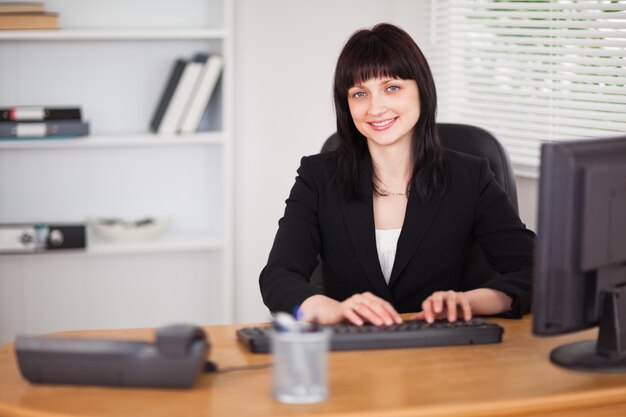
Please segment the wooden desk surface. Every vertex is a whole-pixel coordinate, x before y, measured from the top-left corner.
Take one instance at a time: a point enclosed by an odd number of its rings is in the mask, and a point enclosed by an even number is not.
[[[309,405],[288,405],[277,402],[270,394],[271,368],[202,375],[194,388],[189,390],[143,389],[60,386],[32,386],[19,375],[12,345],[0,346],[0,416],[186,416],[408,416],[503,416],[526,415],[557,416],[626,416],[626,374],[603,374],[575,372],[558,368],[550,363],[548,357],[550,349],[565,342],[595,337],[595,331],[588,331],[572,336],[539,339],[530,334],[531,321],[528,317],[522,320],[493,320],[506,328],[503,343],[491,345],[341,352],[331,352],[329,360],[329,398],[321,403]],[[269,355],[250,354],[236,342],[235,331],[240,325],[206,327],[212,344],[211,358],[220,368],[266,364],[271,360]],[[151,330],[114,330],[64,333],[72,336],[122,338],[149,340],[152,336]]]

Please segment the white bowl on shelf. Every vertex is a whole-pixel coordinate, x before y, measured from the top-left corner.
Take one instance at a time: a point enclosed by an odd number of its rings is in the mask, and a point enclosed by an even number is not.
[[[160,217],[149,217],[133,220],[128,220],[117,218],[106,218],[100,217],[88,219],[88,223],[94,232],[100,237],[107,240],[115,242],[143,242],[157,239],[160,236],[167,230],[171,222],[171,218],[168,216]]]

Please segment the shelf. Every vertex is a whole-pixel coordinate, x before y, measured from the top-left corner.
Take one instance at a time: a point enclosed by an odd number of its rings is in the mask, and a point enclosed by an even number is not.
[[[164,237],[158,240],[147,242],[111,242],[93,239],[89,240],[86,254],[91,255],[112,255],[135,254],[147,254],[169,252],[209,251],[214,250],[220,250],[224,248],[224,242],[220,239],[201,237]]]
[[[110,28],[102,28],[100,29],[68,29],[46,30],[12,30],[0,31],[0,41],[59,41],[63,40],[72,41],[142,40],[180,40],[225,39],[227,35],[226,31],[221,29],[199,28],[174,28],[152,29]]]
[[[97,135],[74,138],[52,139],[43,138],[39,139],[22,139],[0,140],[0,150],[7,149],[62,149],[73,148],[77,149],[90,148],[111,148],[144,147],[179,146],[220,144],[224,142],[224,135],[220,132],[204,132],[200,133],[185,135],[166,135],[146,133],[147,134],[121,135]]]
[[[0,254],[0,258],[12,257],[61,255],[62,256],[98,256],[121,255],[153,254],[164,253],[207,251],[216,251],[224,249],[224,241],[221,239],[202,237],[167,236],[157,240],[145,242],[112,242],[89,237],[87,250],[75,249],[61,250],[55,251],[12,253]]]

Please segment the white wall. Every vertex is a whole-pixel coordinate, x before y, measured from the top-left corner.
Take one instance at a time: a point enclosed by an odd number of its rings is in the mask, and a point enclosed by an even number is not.
[[[261,300],[258,284],[258,276],[267,259],[280,218],[301,157],[318,152],[325,138],[336,130],[332,101],[332,78],[336,59],[343,44],[354,30],[385,21],[400,25],[413,35],[428,55],[429,28],[427,12],[431,1],[321,0],[315,1],[272,0],[237,0],[235,12],[235,190],[235,265],[236,321],[259,321],[269,316]],[[532,195],[532,187],[522,187],[520,191]]]
[[[535,178],[521,177],[517,176],[516,180],[518,199],[519,211],[521,219],[526,225],[530,229],[537,232],[537,219],[538,197],[538,180]]]

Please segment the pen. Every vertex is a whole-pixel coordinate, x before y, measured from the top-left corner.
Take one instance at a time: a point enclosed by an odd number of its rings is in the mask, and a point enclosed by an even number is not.
[[[290,332],[299,333],[301,329],[298,323],[290,314],[282,312],[278,312],[275,316],[274,326],[277,331],[286,332]]]

